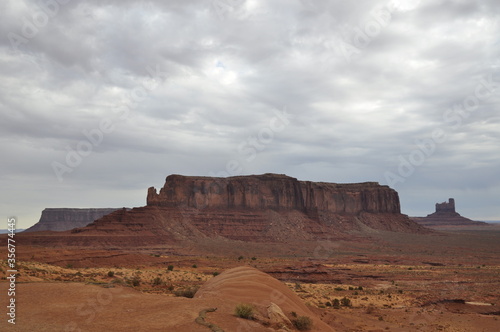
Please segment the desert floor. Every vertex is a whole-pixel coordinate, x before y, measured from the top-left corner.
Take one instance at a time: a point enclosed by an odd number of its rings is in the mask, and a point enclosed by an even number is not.
[[[210,307],[218,307],[216,312],[207,314],[207,319],[226,331],[273,331],[272,327],[235,317],[234,311],[239,299],[207,298],[190,298],[198,288],[228,269],[240,266],[251,266],[279,280],[299,297],[308,308],[314,321],[318,322],[313,330],[321,331],[324,322],[335,331],[500,331],[500,230],[457,230],[424,235],[399,234],[378,232],[349,242],[331,240],[303,243],[246,243],[234,241],[201,242],[190,248],[154,246],[125,250],[121,249],[57,248],[17,246],[16,325],[7,323],[8,288],[6,259],[0,260],[0,306],[4,312],[0,324],[3,331],[210,331],[210,328],[194,323],[200,311]],[[237,286],[257,293],[258,286],[249,280]],[[6,248],[1,249],[1,258],[7,258]],[[293,313],[284,310],[285,315],[293,320]]]

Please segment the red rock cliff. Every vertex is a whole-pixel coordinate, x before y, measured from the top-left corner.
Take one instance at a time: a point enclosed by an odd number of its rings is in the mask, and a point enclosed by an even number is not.
[[[262,175],[240,176],[227,178],[195,177],[176,175],[171,175],[166,178],[165,184],[158,194],[154,187],[148,189],[147,206],[180,207],[203,209],[263,209],[286,210],[299,210],[305,212],[313,212],[326,211],[336,213],[358,214],[362,212],[379,213],[400,213],[399,197],[396,191],[388,187],[372,182],[353,184],[342,184],[302,181],[285,175],[269,174]]]

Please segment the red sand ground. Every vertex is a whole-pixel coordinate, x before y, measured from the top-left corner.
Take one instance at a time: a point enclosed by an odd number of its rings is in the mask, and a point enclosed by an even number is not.
[[[266,304],[272,301],[280,306],[290,319],[292,311],[313,318],[317,331],[389,331],[442,331],[449,332],[500,331],[500,232],[468,230],[424,235],[375,233],[358,241],[320,241],[293,245],[233,242],[200,242],[197,248],[145,247],[128,251],[118,250],[90,250],[82,248],[55,248],[29,247],[18,243],[17,259],[20,273],[16,291],[17,317],[15,327],[7,323],[7,303],[6,260],[0,261],[0,313],[0,331],[211,331],[207,328],[194,322],[201,310],[216,306],[218,311],[206,313],[207,321],[215,324],[227,331],[271,331],[261,323],[234,317],[234,307],[240,302],[252,302],[263,316]],[[173,297],[173,293],[182,288],[204,285],[194,298]],[[352,301],[352,307],[331,308],[327,303],[345,297]],[[128,284],[133,276],[141,276],[141,285],[134,287]],[[214,278],[212,274],[242,265],[248,268],[231,270]],[[247,266],[255,267],[282,281],[280,282]],[[3,245],[0,249],[0,257],[7,257]],[[160,278],[161,283],[154,286],[153,279]],[[167,271],[167,265],[174,265],[174,271]],[[114,277],[107,277],[108,271],[115,271]],[[275,289],[286,297],[276,296]]]

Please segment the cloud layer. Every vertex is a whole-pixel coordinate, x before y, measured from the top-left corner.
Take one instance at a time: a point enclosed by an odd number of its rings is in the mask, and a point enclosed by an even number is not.
[[[500,38],[500,7],[493,1],[444,0],[440,1],[259,1],[255,0],[171,1],[119,1],[21,0],[0,3],[0,174],[2,215],[18,215],[21,228],[36,222],[43,207],[115,207],[144,205],[147,186],[161,186],[167,174],[206,175],[231,175],[276,172],[307,180],[334,182],[378,181],[395,188],[400,194],[403,213],[420,216],[433,212],[434,203],[455,197],[460,214],[479,220],[500,220],[500,149]]]

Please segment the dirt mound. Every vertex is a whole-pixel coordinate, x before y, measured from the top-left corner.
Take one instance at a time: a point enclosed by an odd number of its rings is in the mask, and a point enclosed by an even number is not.
[[[333,329],[321,321],[302,301],[297,295],[284,284],[276,279],[252,267],[245,266],[231,269],[226,271],[205,283],[198,291],[195,296],[196,299],[211,299],[233,304],[246,303],[254,305],[259,316],[265,322],[267,318],[268,307],[273,303],[280,307],[284,314],[291,320],[295,319],[294,315],[301,316],[308,316],[314,321],[314,327],[312,331],[333,331]],[[246,324],[256,327],[256,322],[249,322],[239,319],[242,327]],[[217,324],[217,320],[214,316],[214,323],[222,327],[222,324]]]

